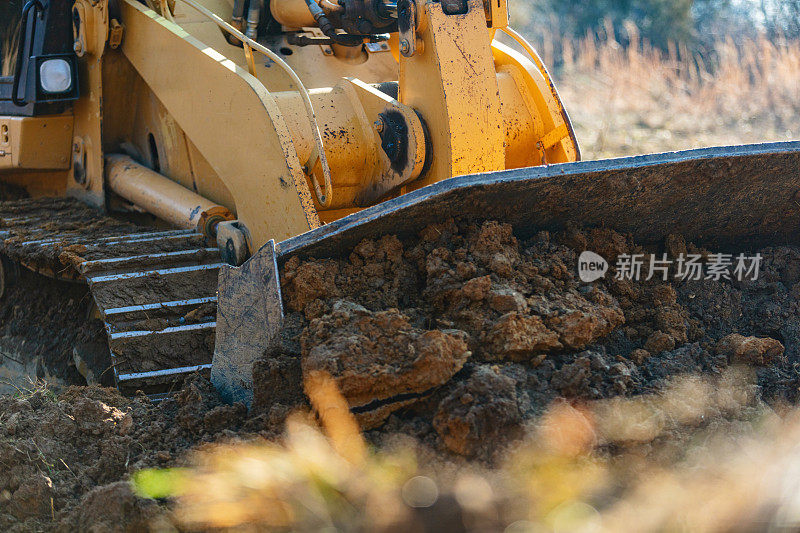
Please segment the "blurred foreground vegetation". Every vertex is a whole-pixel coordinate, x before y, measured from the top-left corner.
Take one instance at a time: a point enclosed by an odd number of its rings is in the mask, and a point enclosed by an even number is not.
[[[583,403],[555,402],[529,431],[524,441],[498,453],[496,465],[480,465],[441,455],[401,435],[390,435],[380,447],[370,447],[360,434],[343,400],[330,390],[312,401],[321,417],[319,425],[311,415],[298,413],[289,419],[283,442],[207,446],[196,453],[190,467],[178,470],[142,471],[133,478],[134,488],[144,497],[172,497],[177,506],[158,528],[327,531],[501,531],[514,532],[689,531],[774,530],[800,524],[800,500],[798,494],[800,415],[789,408],[769,407],[755,400],[751,371],[736,369],[715,378],[683,377],[661,392],[633,398],[621,398]]]

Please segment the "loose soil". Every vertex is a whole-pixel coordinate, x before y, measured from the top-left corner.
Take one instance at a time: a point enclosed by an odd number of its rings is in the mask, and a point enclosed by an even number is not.
[[[129,399],[121,397],[116,390],[97,387],[69,387],[57,394],[44,387],[0,397],[0,502],[0,531],[142,531],[146,522],[164,512],[155,502],[138,499],[125,481],[128,474],[143,468],[181,465],[188,449],[206,442],[222,440],[237,435],[239,439],[263,429],[264,425],[257,416],[245,421],[246,409],[242,406],[222,405],[209,381],[199,378],[187,382],[179,393],[155,407],[145,396]],[[275,438],[277,434],[261,431],[262,437]]]
[[[323,368],[335,379],[366,429],[385,423],[393,431],[409,433],[432,446],[471,457],[489,458],[503,448],[500,442],[520,433],[524,425],[559,397],[582,400],[635,395],[659,389],[674,375],[688,373],[718,374],[733,364],[751,364],[756,370],[762,401],[797,403],[798,361],[800,354],[800,249],[785,246],[761,249],[763,260],[758,281],[701,280],[681,282],[616,280],[615,264],[619,254],[666,254],[672,259],[687,253],[709,254],[675,235],[658,246],[645,248],[609,229],[569,229],[554,235],[544,232],[525,242],[519,242],[508,225],[492,221],[477,223],[448,221],[426,228],[417,238],[404,243],[392,236],[360,242],[345,259],[289,259],[281,276],[291,327],[302,332],[295,343],[284,342],[282,357],[295,360],[305,376]],[[577,279],[577,255],[588,248],[607,258],[612,268],[603,280],[587,284]],[[433,356],[451,372],[430,372],[431,364],[419,364],[431,355],[417,348],[418,339],[433,334],[466,342],[463,347],[453,342],[448,350],[439,349]],[[425,390],[412,384],[424,378]],[[370,433],[379,442],[381,430]]]
[[[520,242],[509,226],[496,222],[447,221],[424,229],[416,238],[401,241],[392,235],[365,241],[341,258],[292,258],[283,266],[281,278],[287,316],[278,346],[254,366],[255,400],[249,414],[242,405],[224,406],[208,381],[196,376],[175,396],[154,407],[144,396],[126,400],[113,391],[96,387],[71,387],[56,393],[41,388],[0,399],[0,529],[22,531],[40,529],[79,530],[95,523],[116,530],[135,530],[152,519],[167,520],[163,503],[137,499],[124,481],[136,469],[185,465],[187,451],[203,444],[233,439],[278,438],[288,412],[309,406],[303,387],[322,372],[334,379],[372,444],[381,445],[398,433],[410,435],[444,456],[493,463],[553,401],[564,398],[571,403],[654,392],[680,374],[722,375],[732,365],[743,365],[756,374],[755,400],[773,404],[798,403],[800,338],[800,249],[786,245],[762,249],[761,275],[757,281],[616,281],[614,261],[622,253],[709,253],[673,235],[658,246],[643,247],[608,229],[570,229]],[[576,279],[577,255],[586,248],[602,254],[612,266],[604,280],[586,284]]]

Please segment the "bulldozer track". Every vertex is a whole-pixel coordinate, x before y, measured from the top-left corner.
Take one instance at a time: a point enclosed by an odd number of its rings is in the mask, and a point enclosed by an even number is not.
[[[208,247],[203,236],[192,230],[157,230],[118,221],[73,199],[58,198],[0,202],[0,251],[9,258],[35,271],[69,281],[83,281],[87,283],[106,331],[115,381],[122,394],[131,395],[140,390],[155,398],[165,395],[191,373],[210,371],[215,335],[217,274],[222,263],[217,249]]]

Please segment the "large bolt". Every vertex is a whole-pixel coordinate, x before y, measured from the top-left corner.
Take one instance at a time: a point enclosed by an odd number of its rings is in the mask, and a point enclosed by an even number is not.
[[[404,39],[403,39],[400,44],[400,50],[403,55],[405,55],[409,53],[410,49],[410,44],[408,40]]]
[[[374,33],[374,30],[371,23],[369,21],[365,20],[361,20],[358,24],[358,30],[363,34],[369,34]]]
[[[376,130],[379,134],[383,133],[385,129],[385,123],[382,117],[379,116],[374,123],[374,126]]]
[[[381,147],[391,162],[396,163],[400,161],[406,150],[408,142],[408,129],[401,115],[395,111],[390,111],[381,114],[379,118],[382,125],[382,129],[379,133],[381,140]]]

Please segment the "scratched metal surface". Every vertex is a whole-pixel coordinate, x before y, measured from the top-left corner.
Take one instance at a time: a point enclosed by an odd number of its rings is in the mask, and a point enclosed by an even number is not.
[[[414,234],[428,224],[450,217],[473,217],[506,221],[513,225],[519,237],[526,237],[542,229],[558,230],[570,221],[591,226],[606,226],[632,235],[641,243],[659,242],[669,233],[680,233],[693,242],[723,249],[729,247],[745,248],[770,244],[800,243],[800,141],[702,149],[596,161],[588,161],[458,177],[441,182],[378,205],[277,244],[281,263],[294,254],[305,256],[335,256],[344,252],[364,238],[390,233],[403,235]]]

